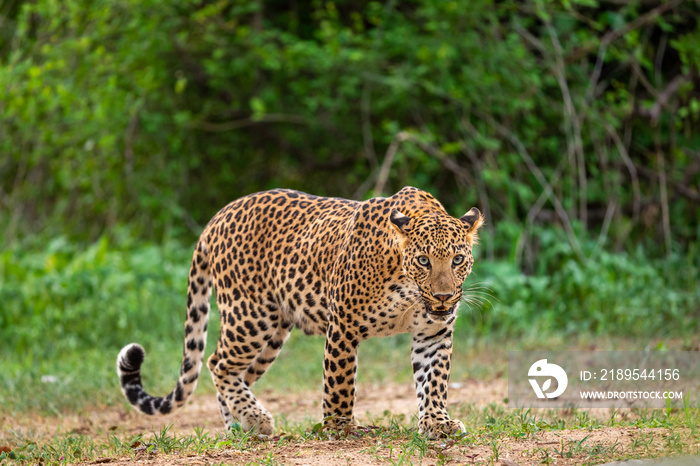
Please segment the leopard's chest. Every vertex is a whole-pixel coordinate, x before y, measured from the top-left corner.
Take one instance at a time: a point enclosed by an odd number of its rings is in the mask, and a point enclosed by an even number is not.
[[[423,300],[417,285],[406,281],[394,284],[391,288],[363,317],[363,321],[369,324],[367,333],[367,337],[380,337],[409,332],[418,324],[420,316],[424,311]]]

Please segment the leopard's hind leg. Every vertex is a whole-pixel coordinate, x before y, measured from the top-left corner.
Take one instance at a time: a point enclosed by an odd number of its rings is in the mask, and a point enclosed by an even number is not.
[[[228,429],[238,420],[243,430],[269,435],[274,431],[274,424],[271,415],[256,398],[250,389],[253,384],[271,365],[291,331],[291,324],[285,324],[276,319],[266,319],[267,310],[257,308],[252,312],[243,314],[240,308],[233,306],[227,310],[220,302],[219,307],[222,313],[222,322],[225,322],[215,353],[209,358],[208,365],[218,393],[217,397],[222,418]],[[243,304],[242,309],[250,308]],[[254,320],[250,315],[257,316]]]

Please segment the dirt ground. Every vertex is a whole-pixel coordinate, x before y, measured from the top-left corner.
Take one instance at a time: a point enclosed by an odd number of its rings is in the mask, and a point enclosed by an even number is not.
[[[378,435],[352,435],[336,440],[279,441],[289,426],[305,421],[319,421],[321,417],[320,393],[283,394],[264,392],[258,395],[264,405],[276,416],[278,435],[271,441],[260,441],[243,450],[223,447],[200,455],[149,454],[143,448],[132,457],[115,458],[105,457],[85,464],[125,465],[129,464],[180,465],[238,464],[242,463],[318,465],[357,464],[397,464],[401,458],[400,441],[391,442]],[[644,428],[627,427],[571,430],[541,431],[517,440],[504,436],[488,441],[476,442],[468,446],[448,440],[431,441],[422,459],[417,452],[410,457],[411,462],[417,464],[436,464],[443,462],[454,464],[592,464],[601,463],[589,455],[591,451],[610,449],[620,454],[611,459],[622,458],[640,438],[657,439],[647,444],[644,456],[655,456],[667,454],[668,435],[680,436],[682,442],[694,443],[687,449],[697,452],[700,448],[697,438],[691,438],[689,432],[671,432],[664,428]],[[167,425],[173,425],[168,432],[191,435],[197,426],[216,435],[223,430],[214,394],[196,394],[188,405],[177,413],[164,417],[149,417],[122,406],[51,418],[0,419],[4,434],[10,425],[13,432],[36,439],[49,438],[59,433],[81,434],[105,440],[113,434],[123,437],[142,434],[147,438]],[[358,386],[356,410],[360,422],[366,425],[383,424],[388,410],[394,418],[403,415],[409,422],[417,411],[414,389],[410,384],[400,385]],[[507,382],[501,379],[488,382],[474,380],[451,384],[450,403],[454,409],[466,404],[479,407],[502,402],[507,395]],[[606,418],[610,415],[605,409],[591,415]],[[573,446],[585,443],[586,448],[578,452]],[[494,444],[499,452],[494,456]],[[571,455],[562,454],[566,449]]]

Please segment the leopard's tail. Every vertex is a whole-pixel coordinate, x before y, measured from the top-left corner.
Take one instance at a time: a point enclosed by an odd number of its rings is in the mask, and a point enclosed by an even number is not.
[[[184,405],[196,387],[202,365],[206,340],[212,285],[212,275],[209,262],[209,252],[203,238],[201,238],[195,250],[189,274],[187,305],[187,317],[185,323],[185,335],[183,355],[179,379],[173,391],[165,397],[156,397],[148,394],[143,388],[140,369],[145,357],[144,348],[135,342],[124,347],[120,352],[117,359],[117,373],[119,377],[122,391],[130,403],[143,413],[151,415],[167,414],[178,409]]]

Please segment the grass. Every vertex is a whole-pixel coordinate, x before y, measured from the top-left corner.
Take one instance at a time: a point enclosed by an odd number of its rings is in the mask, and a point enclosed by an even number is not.
[[[466,435],[440,440],[429,440],[417,434],[414,419],[393,416],[391,412],[370,420],[370,427],[338,433],[327,432],[312,420],[293,424],[282,418],[276,419],[279,433],[269,440],[237,430],[225,436],[222,432],[212,433],[199,428],[188,434],[170,432],[169,428],[136,436],[107,432],[98,437],[62,432],[45,441],[30,432],[13,432],[6,428],[0,434],[0,445],[12,444],[12,451],[0,453],[0,461],[22,464],[63,464],[116,458],[127,461],[195,455],[225,459],[222,464],[282,464],[286,455],[299,452],[326,453],[316,451],[322,444],[335,441],[345,442],[338,452],[338,459],[348,458],[351,463],[355,455],[364,455],[389,464],[420,464],[429,458],[431,464],[464,463],[493,464],[511,453],[514,445],[524,442],[528,446],[520,451],[528,463],[547,464],[571,458],[578,464],[593,464],[620,459],[655,457],[665,455],[698,454],[700,409],[689,404],[663,409],[611,410],[608,418],[593,417],[586,410],[514,410],[506,408],[505,401],[484,406],[472,404],[457,405],[451,415],[464,421],[470,431]],[[279,359],[261,380],[258,390],[290,391],[317,390],[321,380],[320,360],[324,340],[294,333]],[[52,384],[23,399],[29,402],[11,404],[14,415],[21,415],[38,408],[48,415],[79,409],[89,413],[91,400],[98,405],[106,400],[108,405],[123,403],[112,367],[109,363],[102,384],[84,386],[78,381]],[[369,340],[360,347],[360,378],[372,383],[407,382],[411,379],[407,337]],[[501,349],[480,341],[471,349],[467,342],[460,342],[455,352],[455,381],[478,374],[488,378],[496,377],[504,369],[493,362],[505,359]],[[169,389],[177,374],[179,353],[165,352],[166,346],[151,353],[145,372],[148,376],[147,385]],[[592,440],[590,435],[608,428],[624,429],[632,435],[621,436],[624,442]],[[82,402],[70,401],[70,392],[77,388],[94,398]],[[560,437],[541,445],[536,442],[545,433],[561,433]],[[200,390],[214,392],[209,378],[204,376]],[[100,352],[96,351],[85,363],[98,364]],[[582,431],[586,435],[571,438],[571,432]],[[162,374],[166,381],[150,385]],[[45,409],[51,399],[56,409]],[[523,343],[527,347],[535,343]]]
[[[282,464],[284,454],[319,450],[319,446],[341,442],[337,457],[362,455],[390,464],[420,464],[427,459],[438,465],[453,462],[494,463],[516,450],[527,463],[547,464],[564,459],[574,460],[578,464],[592,464],[621,459],[655,457],[670,455],[698,455],[700,412],[698,408],[669,415],[662,410],[652,410],[633,421],[616,414],[606,420],[592,419],[585,412],[569,411],[564,415],[557,411],[533,410],[508,410],[501,403],[482,407],[463,405],[456,414],[471,428],[466,434],[446,439],[430,440],[418,434],[413,426],[393,417],[373,419],[374,425],[337,432],[330,432],[309,423],[296,424],[270,438],[254,435],[238,430],[228,433],[211,433],[197,427],[191,434],[175,434],[167,427],[147,435],[126,435],[110,434],[100,437],[71,434],[57,436],[45,442],[38,442],[31,438],[15,438],[12,451],[0,453],[0,461],[12,461],[21,464],[60,464],[111,459],[133,461],[138,459],[213,455],[218,455],[240,464]],[[603,441],[594,436],[610,428],[624,429],[626,434]],[[520,443],[524,448],[513,449]]]

